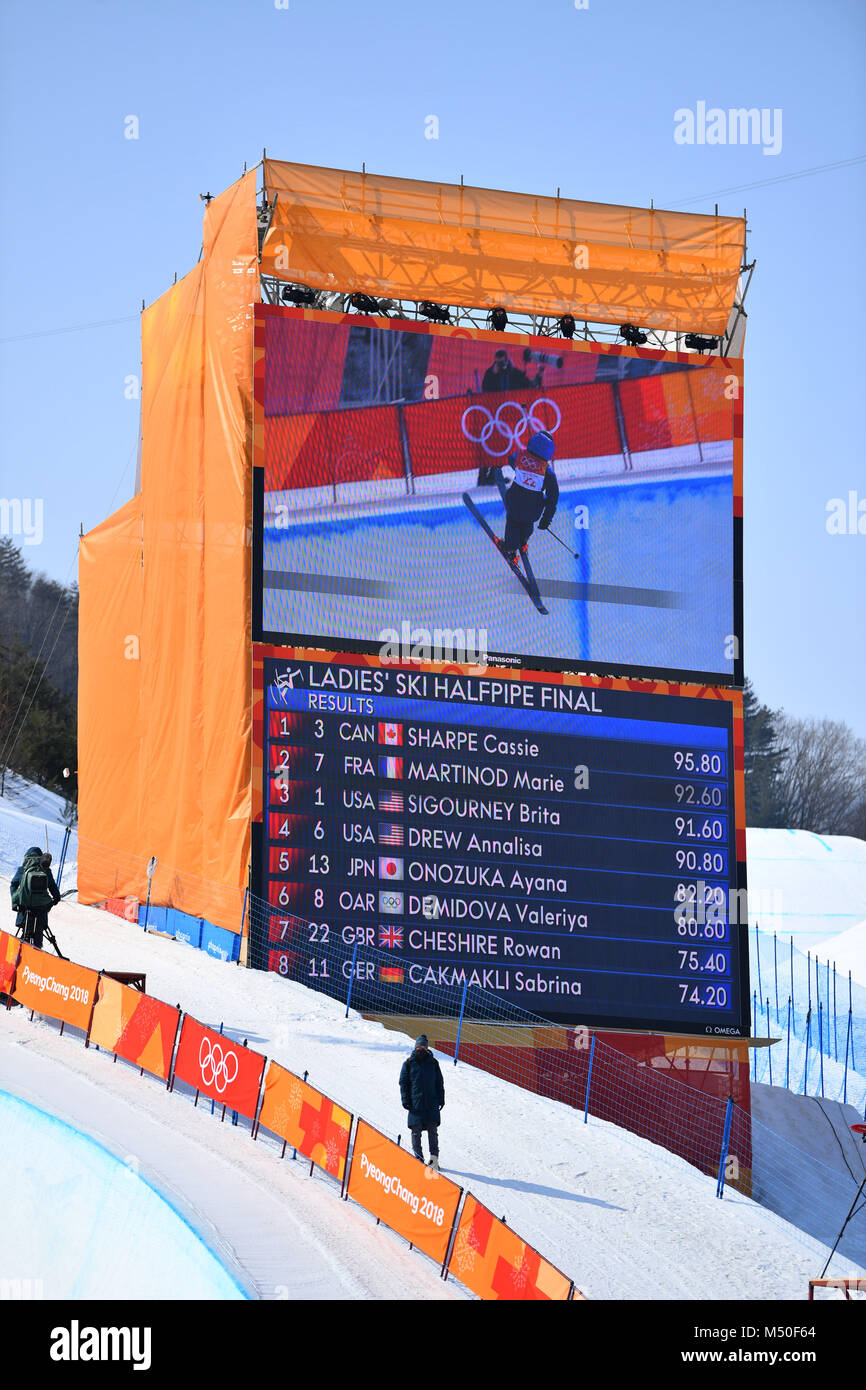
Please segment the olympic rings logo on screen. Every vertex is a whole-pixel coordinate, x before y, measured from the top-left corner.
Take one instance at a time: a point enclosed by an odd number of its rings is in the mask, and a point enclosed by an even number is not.
[[[539,398],[530,405],[529,409],[517,401],[502,401],[493,415],[485,405],[478,403],[468,406],[461,419],[461,430],[469,442],[480,444],[487,454],[494,457],[503,457],[515,447],[522,448],[526,446],[528,432],[534,433],[545,430],[552,434],[558,429],[561,422],[561,411],[557,404],[548,398]],[[484,420],[478,433],[471,433],[466,421],[474,412],[479,412]],[[547,423],[535,413],[543,405],[549,407],[556,419],[551,423]],[[504,439],[504,447],[498,451],[487,443],[495,432]],[[503,416],[503,412],[509,409],[519,412],[519,419],[511,425]]]
[[[238,1056],[230,1050],[224,1054],[220,1044],[212,1044],[208,1038],[204,1038],[200,1044],[199,1061],[201,1077],[204,1085],[212,1085],[220,1095],[237,1077],[239,1068]],[[233,1070],[230,1075],[230,1068],[233,1064]]]

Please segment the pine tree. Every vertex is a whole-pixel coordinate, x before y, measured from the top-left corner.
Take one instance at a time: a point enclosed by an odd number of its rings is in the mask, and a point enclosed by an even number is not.
[[[759,702],[751,682],[746,679],[743,696],[746,824],[753,827],[778,827],[783,824],[780,776],[785,751],[780,745],[779,727],[780,713]]]

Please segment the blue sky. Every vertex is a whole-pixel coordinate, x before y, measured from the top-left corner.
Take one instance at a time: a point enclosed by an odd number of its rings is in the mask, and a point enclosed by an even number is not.
[[[570,0],[437,0],[437,4],[335,0],[219,0],[130,6],[86,0],[74,4],[6,2],[0,15],[3,264],[0,285],[0,497],[43,496],[44,541],[22,549],[30,566],[63,581],[75,575],[79,523],[87,530],[132,495],[139,403],[125,398],[125,380],[140,369],[138,312],[195,262],[201,242],[202,191],[221,191],[267,148],[274,157],[411,177],[440,179],[579,198],[710,211],[748,212],[750,254],[759,261],[748,300],[745,403],[745,666],[763,699],[796,715],[841,717],[866,736],[866,534],[827,534],[827,503],[853,492],[866,503],[861,391],[866,164],[730,193],[724,190],[866,155],[866,9],[859,0],[722,0],[708,5],[684,0],[592,0],[581,10]],[[767,156],[759,145],[680,145],[674,141],[674,112],[698,103],[781,110],[781,151]],[[140,139],[124,139],[124,120],[138,116]],[[439,139],[425,139],[425,118],[439,118]],[[69,333],[55,330],[113,320],[124,322]]]

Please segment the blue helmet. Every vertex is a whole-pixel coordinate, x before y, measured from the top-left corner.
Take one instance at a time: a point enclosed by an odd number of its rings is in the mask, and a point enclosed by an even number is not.
[[[528,451],[547,462],[552,460],[555,450],[555,445],[551,434],[545,431],[534,434],[527,445]]]

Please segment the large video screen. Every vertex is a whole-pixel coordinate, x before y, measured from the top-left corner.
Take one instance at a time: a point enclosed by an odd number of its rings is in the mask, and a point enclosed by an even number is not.
[[[742,696],[736,691],[547,673],[431,671],[270,647],[260,649],[255,671],[262,775],[256,839],[256,894],[264,904],[251,923],[253,963],[345,1000],[351,977],[353,1007],[383,1013],[453,1016],[504,1017],[506,1007],[563,1024],[660,1030],[708,1036],[748,1036],[749,1002],[742,766]]]
[[[256,635],[262,641],[296,643],[311,639],[332,649],[476,664],[503,664],[739,683],[741,677],[740,364],[713,357],[664,353],[258,305],[256,329]]]

